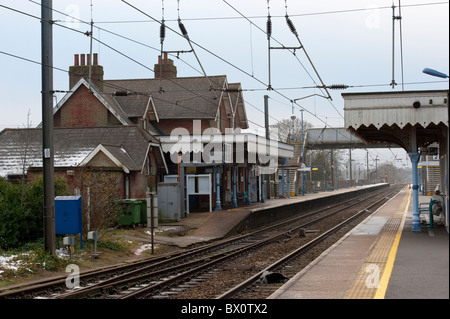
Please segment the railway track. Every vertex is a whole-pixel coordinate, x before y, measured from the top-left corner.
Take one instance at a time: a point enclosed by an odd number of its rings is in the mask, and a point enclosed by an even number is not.
[[[284,284],[284,278],[289,278],[298,273],[301,269],[295,267],[301,257],[311,249],[321,243],[341,229],[348,225],[360,217],[366,215],[368,211],[372,211],[382,205],[388,200],[395,196],[401,187],[394,192],[372,203],[352,216],[309,241],[297,249],[276,261],[246,280],[230,289],[215,299],[230,299],[234,298],[243,299],[249,299],[266,297]],[[271,274],[273,283],[266,277]],[[270,287],[267,286],[269,283]]]
[[[134,264],[108,268],[80,275],[80,288],[74,289],[68,289],[65,285],[65,278],[19,289],[0,293],[0,298],[53,298],[57,299],[78,298],[122,299],[141,298],[172,298],[202,284],[212,282],[214,278],[219,277],[222,270],[226,265],[275,243],[290,241],[301,230],[306,230],[316,224],[349,210],[349,207],[356,207],[368,202],[379,202],[381,198],[387,199],[386,190],[380,190],[348,201],[329,206],[303,214],[297,217],[263,229],[250,233],[185,251],[148,259]],[[252,277],[262,277],[259,272]],[[265,269],[263,271],[275,272],[275,270]],[[389,192],[394,192],[391,187]]]

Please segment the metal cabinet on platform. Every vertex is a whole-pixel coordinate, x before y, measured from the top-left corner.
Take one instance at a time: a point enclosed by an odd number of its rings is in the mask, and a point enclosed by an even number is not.
[[[176,183],[158,183],[158,199],[159,221],[164,222],[176,222],[180,221],[182,214],[182,197],[180,184]]]

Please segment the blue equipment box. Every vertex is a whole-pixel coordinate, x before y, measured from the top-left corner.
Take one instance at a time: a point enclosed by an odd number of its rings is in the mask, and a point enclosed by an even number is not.
[[[80,234],[80,240],[82,237],[82,207],[81,196],[56,196],[55,199],[55,234]],[[81,246],[82,248],[82,241]]]

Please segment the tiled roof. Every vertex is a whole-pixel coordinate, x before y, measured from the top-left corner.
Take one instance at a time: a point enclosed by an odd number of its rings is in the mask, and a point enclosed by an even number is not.
[[[229,83],[229,89],[233,91],[230,93],[231,101],[233,107],[234,109],[237,105],[237,114],[239,115],[240,121],[240,127],[244,129],[245,129],[249,128],[247,116],[244,104],[244,100],[242,96],[242,94],[240,90],[242,89],[241,83]]]
[[[133,124],[129,119],[127,115],[111,94],[105,94],[99,90],[99,88],[93,83],[89,84],[83,77],[77,83],[71,90],[70,92],[66,94],[62,100],[53,108],[53,114],[56,114],[61,107],[69,100],[75,91],[76,91],[83,85],[87,88],[89,88],[92,92],[103,105],[116,117],[118,121],[125,125],[131,125]],[[38,126],[41,127],[42,123]]]
[[[139,94],[124,96],[114,96],[114,98],[129,117],[138,116],[143,116],[147,107],[150,96],[152,96],[159,119],[215,119],[223,91],[222,90],[227,87],[226,76],[213,76],[211,77],[195,77],[160,79],[109,80],[104,80],[104,93],[110,94],[116,91],[127,91]]]
[[[101,144],[129,170],[141,170],[145,160],[149,143],[159,144],[159,141],[144,130],[136,126],[110,126],[106,127],[68,128],[54,128],[54,148],[55,152],[54,161],[54,167],[75,167],[79,165]],[[5,129],[0,134],[0,176],[15,175],[22,175],[24,167],[42,167],[42,129]]]

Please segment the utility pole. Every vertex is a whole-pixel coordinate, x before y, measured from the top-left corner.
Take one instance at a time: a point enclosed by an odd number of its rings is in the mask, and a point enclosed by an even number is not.
[[[45,250],[55,256],[55,216],[54,193],[54,160],[53,137],[53,60],[52,33],[52,0],[41,0],[41,26],[42,58],[42,122],[43,150],[43,170],[44,202],[43,206],[44,214],[44,240]]]
[[[329,150],[331,151],[331,184],[333,188],[335,184],[334,177],[334,173],[335,167],[334,158],[334,154],[333,149]]]
[[[270,137],[269,118],[269,96],[265,94],[264,98],[265,118],[265,127],[266,143],[269,143],[265,146],[267,147],[266,152],[266,154],[270,154],[269,150],[268,152],[269,146]],[[265,178],[265,182],[266,186],[265,188],[266,194],[265,199],[270,199],[271,191],[270,176],[271,175],[267,174],[262,176]]]
[[[379,181],[378,172],[378,163],[379,159],[378,158],[378,154],[375,159],[375,163],[376,177],[376,183],[380,182]]]
[[[299,111],[301,111],[301,134],[302,142],[301,140],[302,146],[301,155],[302,157],[301,162],[302,160],[302,165],[305,169],[306,167],[304,157],[305,141],[304,132],[304,119],[303,114],[304,110],[303,108]],[[306,172],[302,171],[302,196],[306,195],[305,194],[305,173]]]
[[[366,184],[368,185],[370,184],[369,167],[369,152],[367,149],[366,156]]]
[[[353,150],[349,149],[349,181],[351,182],[353,180],[352,167],[352,151]]]
[[[267,95],[264,96],[265,116],[265,129],[266,139],[270,139],[269,121],[269,96]]]

